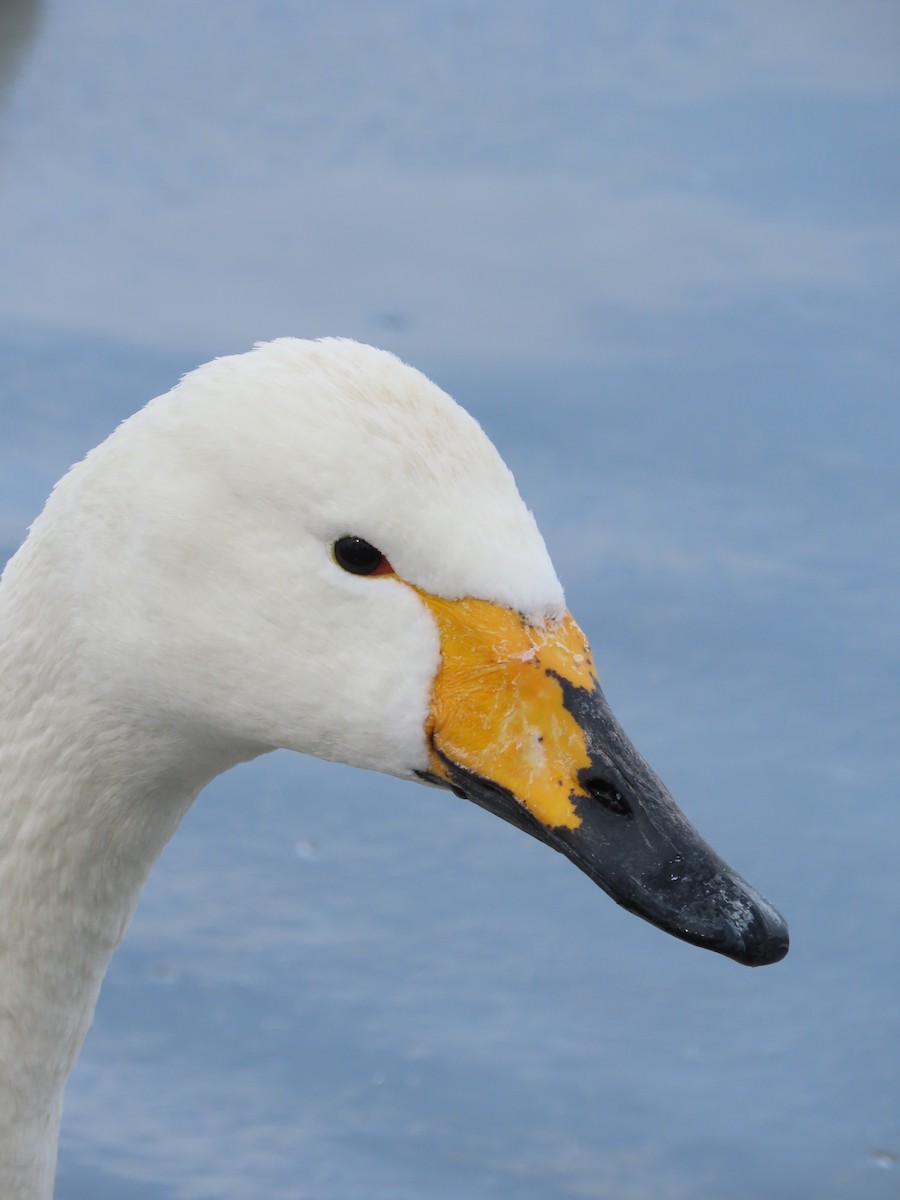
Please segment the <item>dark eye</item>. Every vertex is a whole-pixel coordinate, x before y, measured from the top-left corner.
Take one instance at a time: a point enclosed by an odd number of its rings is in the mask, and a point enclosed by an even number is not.
[[[353,574],[366,576],[392,574],[394,570],[382,552],[363,539],[353,536],[346,536],[337,540],[333,546],[334,559],[340,567]]]

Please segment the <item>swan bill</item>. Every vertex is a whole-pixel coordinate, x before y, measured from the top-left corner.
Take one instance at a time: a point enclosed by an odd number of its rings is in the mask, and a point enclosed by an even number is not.
[[[474,598],[450,601],[420,593],[437,621],[441,645],[441,662],[433,687],[428,729],[430,764],[423,778],[450,788],[564,854],[623,907],[675,936],[753,967],[778,962],[788,951],[788,928],[779,913],[720,858],[695,831],[621,729],[603,696],[587,642],[571,615],[535,626],[513,611]]]

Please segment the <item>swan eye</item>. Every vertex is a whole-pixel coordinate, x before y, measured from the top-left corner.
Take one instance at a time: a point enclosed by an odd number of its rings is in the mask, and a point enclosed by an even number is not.
[[[367,576],[393,574],[393,569],[382,552],[363,539],[353,536],[345,536],[337,540],[333,546],[333,556],[338,565],[350,573]]]

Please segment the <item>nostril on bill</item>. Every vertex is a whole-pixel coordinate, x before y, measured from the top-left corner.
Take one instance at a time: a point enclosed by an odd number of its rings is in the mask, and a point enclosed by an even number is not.
[[[631,814],[632,808],[619,786],[611,780],[599,775],[590,775],[580,781],[582,785],[591,797],[613,814],[625,816]]]

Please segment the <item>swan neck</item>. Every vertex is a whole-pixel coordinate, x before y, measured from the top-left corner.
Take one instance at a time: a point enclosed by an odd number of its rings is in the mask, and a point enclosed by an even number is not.
[[[90,1023],[105,970],[128,925],[149,870],[201,788],[217,774],[252,754],[200,731],[108,703],[84,671],[77,646],[57,637],[55,654],[46,653],[46,630],[23,619],[21,609],[11,621],[6,580],[0,586],[0,1195],[7,1200],[51,1200],[62,1092]]]

